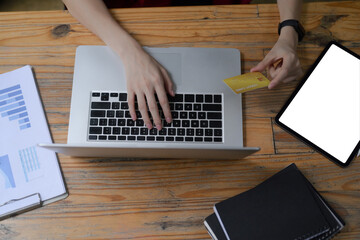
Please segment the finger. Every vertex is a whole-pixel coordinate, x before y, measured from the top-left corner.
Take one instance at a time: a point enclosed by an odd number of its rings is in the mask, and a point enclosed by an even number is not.
[[[272,89],[279,85],[287,76],[288,72],[286,69],[287,68],[282,68],[279,72],[271,81],[268,87],[270,89]]]
[[[142,94],[137,94],[138,107],[141,114],[143,120],[147,128],[150,129],[152,128],[152,125],[148,114],[148,110],[144,95]]]
[[[164,68],[160,67],[164,81],[165,89],[168,94],[172,96],[175,96],[174,85],[174,84],[170,77],[168,73]]]
[[[161,107],[165,117],[166,122],[171,123],[172,119],[171,113],[169,105],[168,100],[166,93],[162,87],[160,85],[157,89],[156,87],[156,93]]]
[[[159,112],[155,98],[155,97],[154,93],[147,93],[146,96],[148,107],[151,113],[152,117],[153,120],[155,125],[158,130],[161,130],[162,126],[161,123],[161,119],[159,115]]]
[[[133,91],[130,91],[128,90],[127,98],[129,109],[130,114],[132,119],[135,120],[136,120],[135,105],[135,95]]]
[[[269,53],[263,60],[250,70],[250,72],[262,72],[268,67],[272,65],[273,63],[278,61],[279,59],[274,58],[276,57],[272,57]]]

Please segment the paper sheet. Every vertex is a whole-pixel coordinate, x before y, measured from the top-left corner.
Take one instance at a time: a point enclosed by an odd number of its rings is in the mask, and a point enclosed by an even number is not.
[[[39,193],[42,201],[54,198],[66,193],[66,191],[57,158],[54,152],[38,147],[37,143],[52,142],[42,105],[30,65],[22,68],[6,73],[0,75],[0,180],[0,206],[12,199],[18,199],[35,193]]]

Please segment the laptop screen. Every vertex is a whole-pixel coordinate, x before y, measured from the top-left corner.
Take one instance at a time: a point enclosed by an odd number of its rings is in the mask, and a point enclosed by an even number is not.
[[[360,141],[360,61],[356,54],[352,54],[335,44],[331,44],[318,63],[314,68],[290,103],[288,105],[278,120],[282,124],[311,143],[332,156],[337,160],[344,164],[348,161],[350,156]]]

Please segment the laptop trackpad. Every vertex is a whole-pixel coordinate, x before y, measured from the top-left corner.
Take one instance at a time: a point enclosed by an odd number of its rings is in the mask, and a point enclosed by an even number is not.
[[[175,88],[176,87],[180,86],[182,82],[181,73],[182,68],[181,63],[181,54],[173,53],[151,53],[151,54],[167,71],[170,77],[175,84]]]

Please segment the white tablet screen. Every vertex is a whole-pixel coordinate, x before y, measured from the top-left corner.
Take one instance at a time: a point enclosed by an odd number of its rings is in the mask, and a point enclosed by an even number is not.
[[[328,50],[279,119],[280,122],[336,158],[343,163],[348,159],[358,143],[360,139],[360,60],[334,44],[332,44]]]

